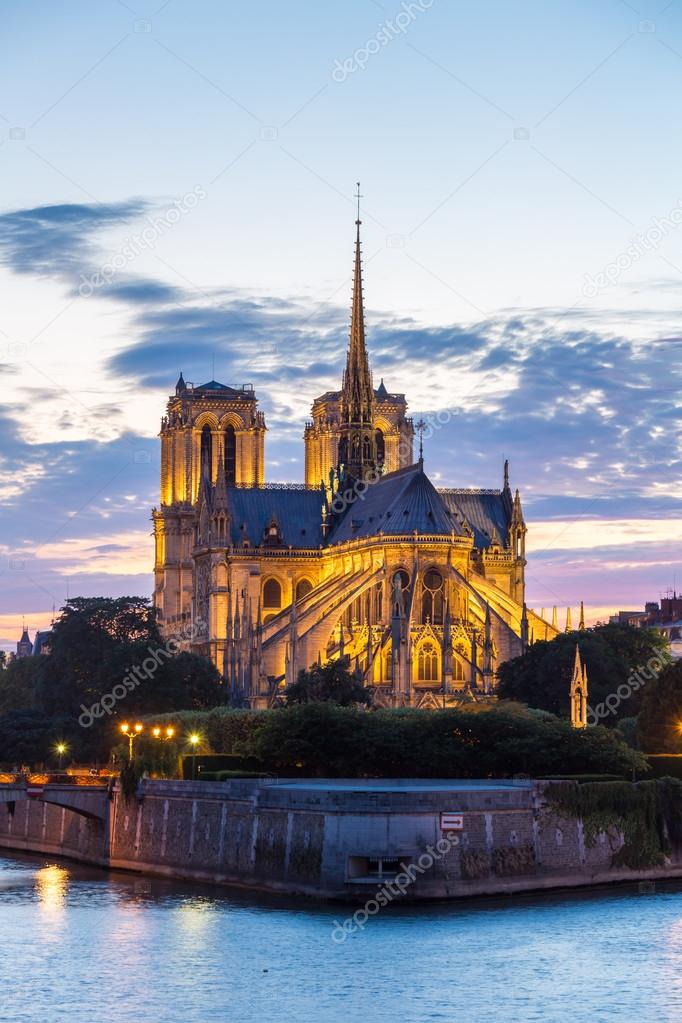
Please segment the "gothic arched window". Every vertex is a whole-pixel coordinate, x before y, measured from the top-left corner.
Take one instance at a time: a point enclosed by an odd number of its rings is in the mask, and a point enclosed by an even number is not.
[[[295,596],[296,601],[298,601],[305,597],[313,588],[312,583],[307,579],[300,579],[296,585]]]
[[[233,485],[236,481],[236,436],[234,426],[228,425],[225,430],[225,451],[224,458],[225,480],[228,485]]]
[[[443,625],[444,588],[442,575],[434,569],[425,572],[423,583],[422,608],[422,622],[426,624],[427,620],[432,624]]]
[[[430,641],[426,641],[419,647],[418,662],[418,681],[435,682],[439,681],[438,661],[439,663],[438,653],[435,644]]]
[[[281,608],[282,600],[282,587],[278,580],[274,578],[270,578],[264,583],[263,590],[263,608],[271,610]]]
[[[464,667],[461,661],[457,657],[453,657],[453,680],[458,681],[464,681],[465,676],[464,673]]]
[[[375,440],[377,457],[377,461],[380,465],[384,463],[385,457],[385,443],[383,431],[381,429],[377,429],[375,433]]]
[[[201,470],[202,474],[210,479],[212,478],[212,434],[210,426],[205,425],[201,432]]]
[[[363,437],[363,460],[369,461],[371,455],[370,440],[368,436]]]

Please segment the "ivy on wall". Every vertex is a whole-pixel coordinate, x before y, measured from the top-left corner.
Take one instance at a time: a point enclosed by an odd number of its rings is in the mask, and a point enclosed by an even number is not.
[[[662,865],[673,848],[682,845],[682,782],[671,777],[635,783],[623,781],[576,783],[552,783],[545,789],[545,796],[551,808],[558,816],[582,820],[586,846],[591,849],[597,844],[600,834],[605,834],[611,843],[620,845],[612,857],[612,865],[641,870]]]

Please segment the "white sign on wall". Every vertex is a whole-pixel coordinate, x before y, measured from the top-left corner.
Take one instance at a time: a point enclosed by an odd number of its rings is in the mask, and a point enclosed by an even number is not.
[[[459,830],[463,830],[464,826],[463,818],[463,814],[459,813],[445,812],[441,812],[440,817],[440,828],[442,831]]]

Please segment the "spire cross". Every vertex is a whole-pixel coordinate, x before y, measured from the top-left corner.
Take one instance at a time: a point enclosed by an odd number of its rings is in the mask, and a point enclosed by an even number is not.
[[[360,199],[363,197],[360,192],[360,181],[356,182],[357,187],[357,191],[355,195],[357,202],[357,217],[356,224],[361,224],[360,215]]]
[[[424,432],[427,427],[427,423],[421,417],[420,420],[415,424],[415,428],[419,435],[419,460],[423,462],[423,436]]]

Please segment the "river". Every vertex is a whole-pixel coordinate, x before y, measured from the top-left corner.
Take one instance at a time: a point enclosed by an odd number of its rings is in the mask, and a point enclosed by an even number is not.
[[[342,1023],[423,1023],[427,1021],[580,1023],[623,1020],[651,1023],[682,1020],[682,886],[664,886],[643,894],[636,886],[608,890],[387,909],[341,943],[333,941],[334,925],[349,913],[349,907],[270,897],[96,870],[39,856],[0,856],[0,1020],[4,1023],[220,1023]]]

